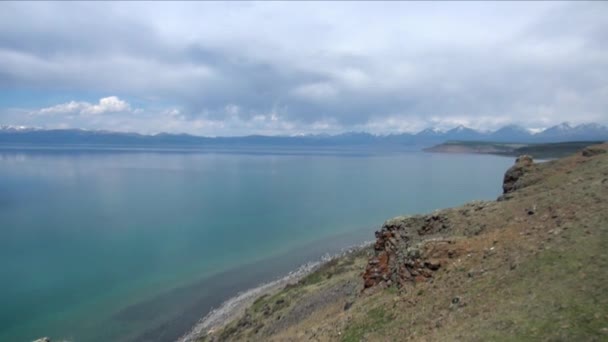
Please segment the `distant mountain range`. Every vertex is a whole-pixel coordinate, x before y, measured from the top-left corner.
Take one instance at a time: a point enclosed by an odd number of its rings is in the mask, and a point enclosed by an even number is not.
[[[481,132],[461,125],[446,131],[430,128],[414,134],[410,133],[383,135],[374,135],[367,133],[357,133],[353,132],[334,135],[272,136],[253,135],[238,137],[206,137],[183,134],[162,133],[151,135],[105,131],[74,129],[42,129],[19,126],[0,126],[0,145],[99,145],[122,146],[178,146],[191,147],[214,146],[316,146],[427,146],[448,141],[481,141],[523,143],[535,143],[577,141],[608,141],[608,127],[593,123],[572,126],[567,123],[563,123],[536,133],[517,125],[509,125],[492,132]]]

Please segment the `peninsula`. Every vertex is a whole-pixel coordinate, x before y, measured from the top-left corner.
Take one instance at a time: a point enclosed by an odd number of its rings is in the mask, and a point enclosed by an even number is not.
[[[604,141],[576,141],[545,143],[510,143],[486,141],[463,141],[458,140],[454,141],[448,141],[428,148],[422,149],[426,152],[453,153],[463,153],[490,154],[508,156],[530,155],[535,158],[544,159],[549,159],[565,157],[578,151],[590,145],[598,144],[602,144]]]

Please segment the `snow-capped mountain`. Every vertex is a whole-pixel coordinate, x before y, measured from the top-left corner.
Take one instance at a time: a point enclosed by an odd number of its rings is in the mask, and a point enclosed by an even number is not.
[[[507,125],[493,132],[489,135],[489,139],[493,141],[501,142],[518,141],[529,141],[533,134],[527,129],[521,126],[517,125]]]
[[[595,123],[583,124],[577,126],[573,126],[566,122],[550,127],[534,135],[535,139],[541,141],[572,141],[579,140],[583,141],[588,140],[605,140],[608,136],[608,128],[604,126]]]
[[[574,129],[568,122],[564,122],[557,125],[548,128],[537,134],[539,136],[551,137],[554,136],[563,136],[572,134]]]
[[[484,141],[522,143],[576,141],[608,141],[608,127],[593,123],[574,126],[567,123],[563,123],[533,134],[526,128],[515,125],[505,126],[493,132],[482,132],[461,125],[445,132],[431,127],[414,134],[408,133],[385,135],[374,135],[363,132],[351,132],[335,135],[267,136],[256,135],[240,137],[221,137],[213,138],[182,134],[161,133],[153,135],[77,129],[44,129],[4,125],[0,127],[0,144],[37,144],[41,145],[64,144],[86,144],[138,146],[157,145],[170,145],[199,146],[228,144],[233,145],[304,146],[414,146],[428,146],[451,140],[470,141]]]
[[[437,128],[427,128],[415,134],[415,136],[420,137],[425,137],[427,138],[432,137],[436,137],[440,136],[445,133],[441,130]]]
[[[529,143],[536,142],[588,141],[599,141],[608,140],[608,127],[595,123],[582,124],[573,126],[565,122],[534,133],[531,130],[519,125],[508,125],[500,128],[492,132],[484,132],[472,129],[461,125],[449,130],[445,132],[441,132],[433,128],[428,128],[415,135],[417,137],[422,137],[442,140],[443,141],[451,140],[472,141],[513,142]]]
[[[450,130],[441,135],[447,140],[482,140],[487,137],[487,134],[464,126],[460,125]]]
[[[574,131],[578,134],[584,134],[592,136],[597,135],[604,135],[608,134],[608,127],[600,125],[596,123],[591,123],[587,124],[582,124],[575,127],[574,126]]]
[[[28,131],[39,130],[39,128],[36,128],[24,126],[23,126],[3,125],[0,125],[0,132],[23,132]]]

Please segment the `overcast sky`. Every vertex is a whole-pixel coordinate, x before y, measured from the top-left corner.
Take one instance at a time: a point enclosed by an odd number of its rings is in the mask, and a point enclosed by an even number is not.
[[[588,122],[608,123],[608,2],[527,2],[501,3],[377,2],[271,2],[151,3],[0,2],[0,124],[20,125],[53,128],[63,127],[143,132],[183,132],[208,136],[260,134],[337,133],[347,131],[366,131],[379,134],[420,130],[427,127],[450,128],[460,124],[479,129],[493,129],[512,122],[536,129],[567,121],[574,124]]]

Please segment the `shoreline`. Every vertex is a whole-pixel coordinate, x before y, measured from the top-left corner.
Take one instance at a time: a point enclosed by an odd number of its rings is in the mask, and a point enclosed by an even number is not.
[[[319,259],[305,263],[281,277],[272,281],[263,283],[247,290],[240,292],[226,300],[216,308],[213,308],[206,314],[186,333],[176,340],[176,342],[194,342],[201,337],[222,328],[229,323],[240,316],[246,309],[254,303],[257,298],[266,295],[272,295],[286,286],[294,284],[298,282],[305,277],[313,273],[326,263],[349,254],[360,251],[372,245],[376,240],[370,240],[344,248],[338,252],[333,254],[325,254]]]
[[[607,260],[596,257],[605,251],[608,216],[604,209],[608,196],[603,187],[608,186],[608,144],[588,148],[570,157],[540,164],[535,163],[528,157],[519,159],[506,171],[503,182],[503,194],[496,200],[468,202],[460,206],[408,216],[400,216],[387,220],[376,234],[375,247],[327,263],[293,286],[285,287],[272,295],[258,298],[241,316],[219,329],[200,336],[200,341],[296,341],[457,340],[494,340],[504,336],[523,338],[569,340],[602,340],[608,330],[603,328],[608,311],[597,308],[606,308]]]

